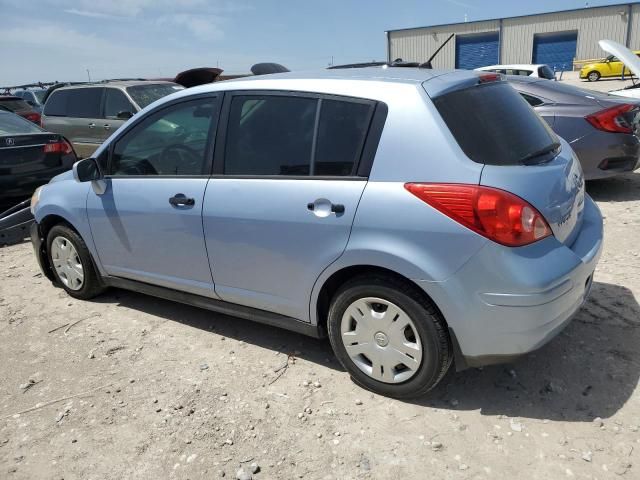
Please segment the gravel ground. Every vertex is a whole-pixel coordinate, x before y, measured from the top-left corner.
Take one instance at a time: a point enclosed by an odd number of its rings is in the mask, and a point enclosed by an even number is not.
[[[0,479],[153,479],[245,478],[266,479],[359,479],[479,479],[640,478],[640,392],[640,329],[640,276],[639,239],[640,173],[587,185],[606,217],[605,250],[596,274],[592,297],[565,331],[547,346],[513,364],[451,374],[427,397],[409,403],[377,396],[356,387],[335,360],[326,342],[138,294],[114,290],[90,303],[73,300],[41,276],[28,242],[0,250]]]

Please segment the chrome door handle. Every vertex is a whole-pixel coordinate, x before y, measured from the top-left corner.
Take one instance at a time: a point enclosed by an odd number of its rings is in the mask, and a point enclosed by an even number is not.
[[[317,217],[326,217],[330,215],[330,213],[335,213],[337,217],[345,212],[345,206],[342,204],[335,204],[330,201],[326,199],[318,199],[314,202],[307,203],[307,209],[314,213]]]
[[[88,126],[88,127],[92,129],[95,128],[95,123],[91,122],[93,123],[89,123]]]
[[[103,126],[105,130],[110,130],[111,128],[110,124],[104,124],[104,126]]]

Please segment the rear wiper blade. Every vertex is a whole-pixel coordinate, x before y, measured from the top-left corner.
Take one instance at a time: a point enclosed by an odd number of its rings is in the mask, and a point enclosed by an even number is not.
[[[530,153],[520,159],[518,163],[523,163],[525,164],[531,160],[537,158],[555,151],[560,148],[561,144],[559,142],[555,142],[539,150]]]

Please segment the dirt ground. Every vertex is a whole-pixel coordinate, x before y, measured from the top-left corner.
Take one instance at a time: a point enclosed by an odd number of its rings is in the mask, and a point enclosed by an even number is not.
[[[73,300],[41,276],[29,243],[0,249],[0,479],[192,479],[235,478],[241,465],[248,474],[254,461],[260,467],[254,479],[481,479],[640,478],[640,327],[640,214],[640,173],[619,178],[591,183],[587,188],[606,216],[605,248],[589,301],[563,333],[540,351],[509,365],[451,373],[430,396],[411,402],[393,400],[368,393],[355,386],[334,359],[328,343],[272,328],[137,294],[114,290],[90,303]]]

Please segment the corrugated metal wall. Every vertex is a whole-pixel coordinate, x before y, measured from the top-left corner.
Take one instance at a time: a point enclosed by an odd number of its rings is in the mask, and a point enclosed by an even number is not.
[[[426,61],[439,46],[453,33],[461,35],[494,31],[499,31],[499,21],[490,21],[488,22],[475,22],[447,27],[426,28],[401,31],[389,32],[390,50],[390,60],[401,58],[406,61],[416,61],[421,62]],[[455,69],[455,41],[451,40],[434,60],[433,68]]]
[[[506,19],[502,21],[501,63],[532,63],[534,34],[569,31],[578,30],[577,59],[601,58],[606,55],[598,46],[598,40],[606,38],[626,44],[628,18],[626,14],[628,7],[624,5],[592,8],[568,12],[553,13]],[[472,22],[447,26],[429,27],[389,32],[390,59],[401,58],[408,61],[425,61],[452,32],[458,35],[500,30],[500,20]],[[453,39],[440,53],[434,63],[434,68],[455,68],[455,43]],[[633,6],[630,49],[640,49],[640,4]]]
[[[632,49],[640,49],[640,5],[634,5],[633,7],[631,35],[630,38],[630,44]]]
[[[576,55],[578,59],[600,58],[607,55],[598,47],[598,40],[607,38],[624,44],[626,40],[627,17],[618,13],[622,11],[626,11],[626,7],[614,7],[580,10],[582,11],[549,14],[511,19],[504,19],[503,24],[503,56],[501,62],[506,63],[531,63],[532,57],[534,34],[578,30],[578,41]]]

